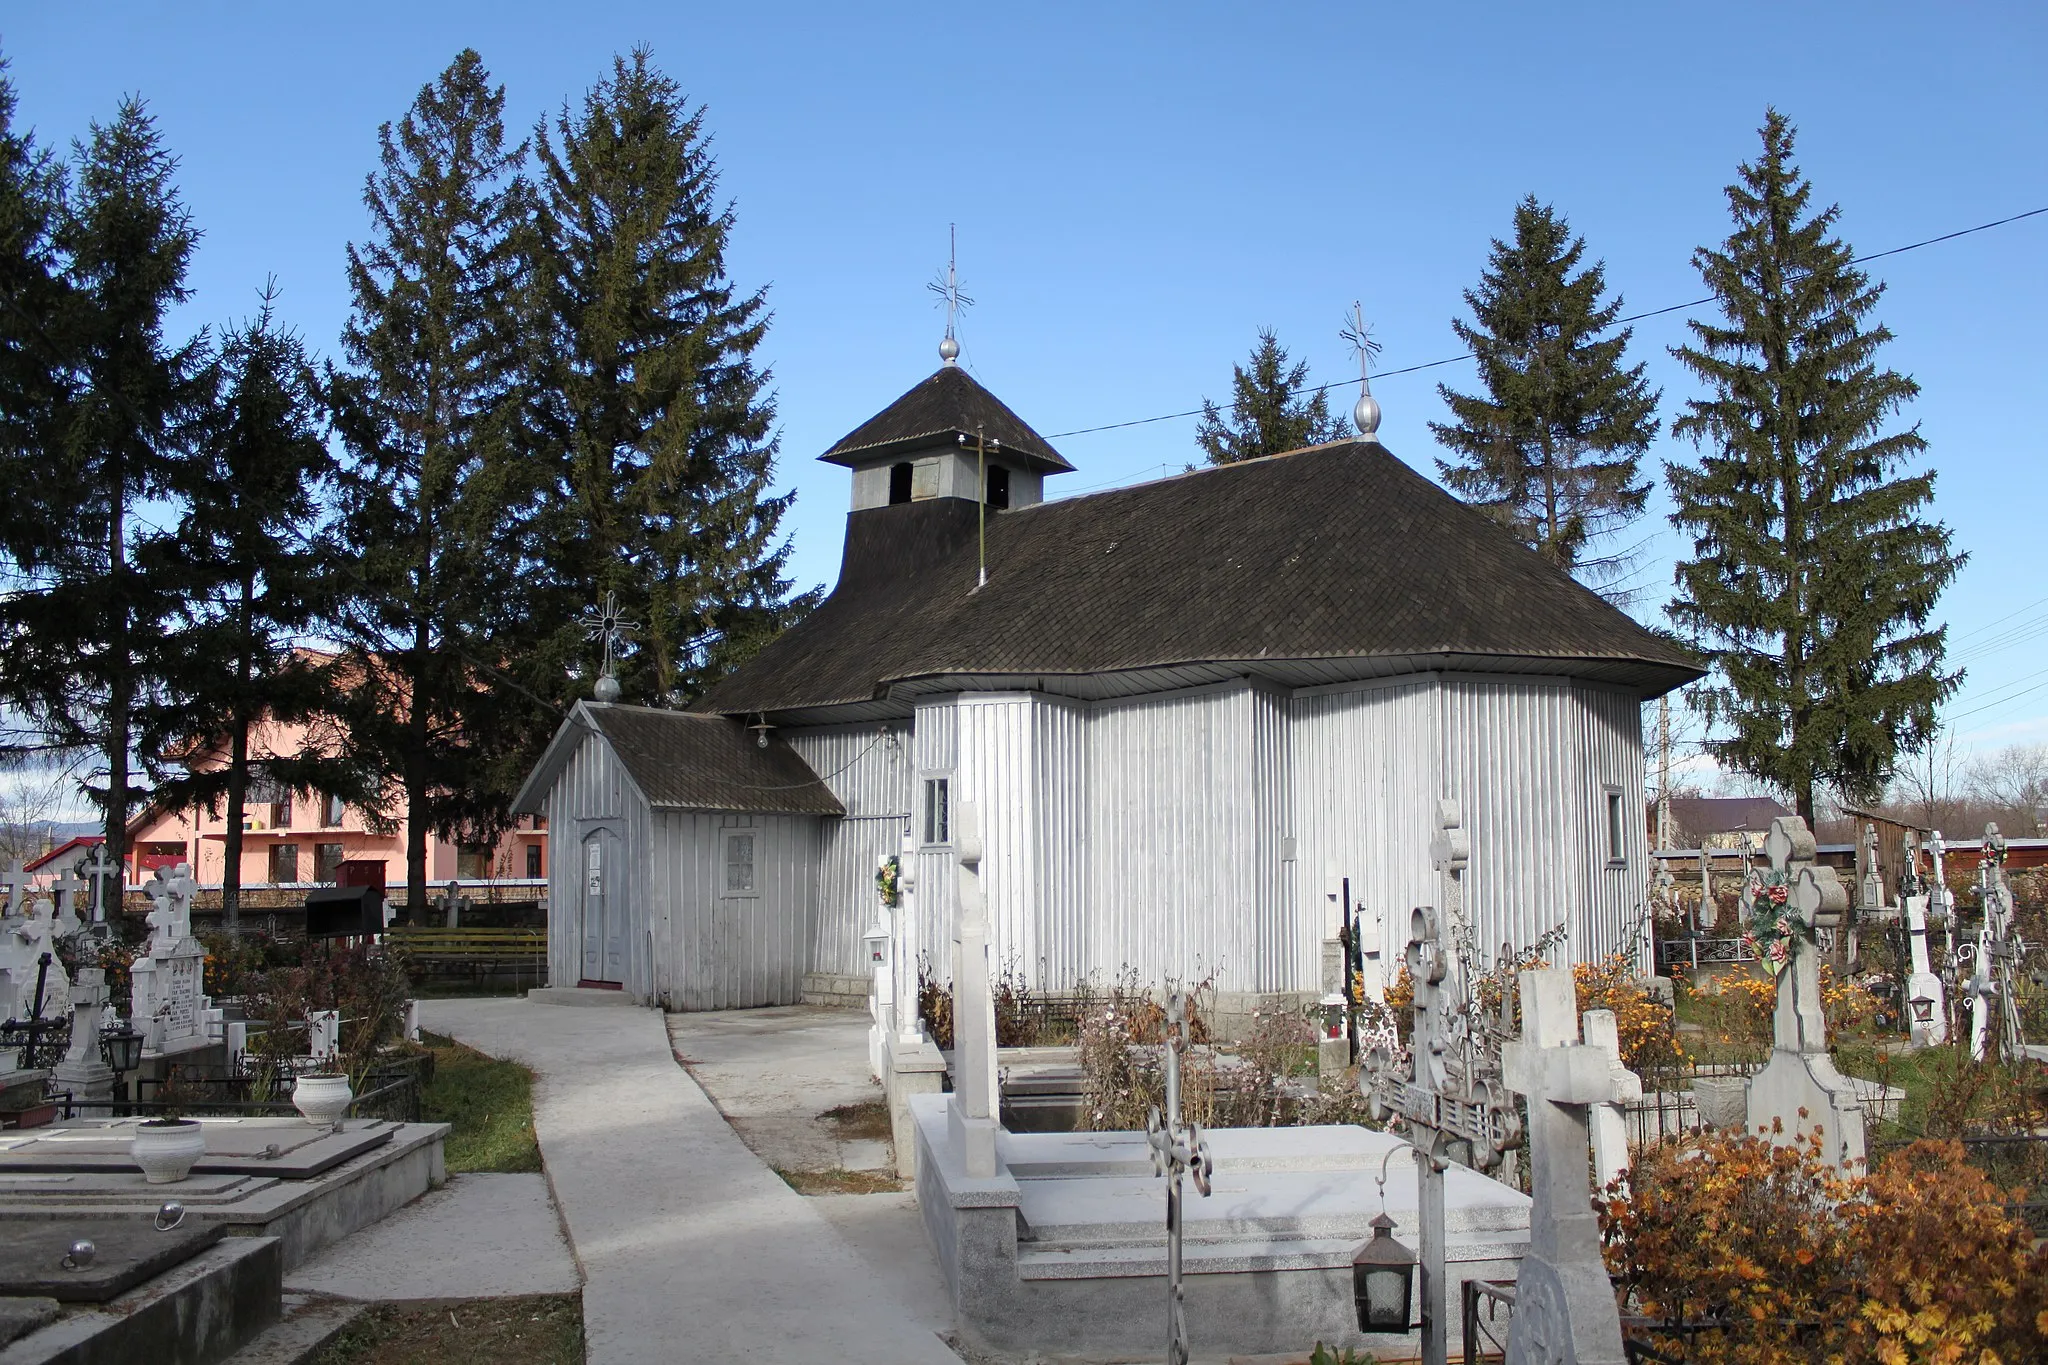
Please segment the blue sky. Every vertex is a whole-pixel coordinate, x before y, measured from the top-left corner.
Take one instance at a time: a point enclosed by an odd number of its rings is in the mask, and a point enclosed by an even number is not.
[[[969,368],[1046,435],[1184,410],[1227,393],[1229,369],[1269,325],[1322,382],[1356,375],[1337,328],[1352,298],[1363,298],[1389,370],[1458,354],[1449,324],[1519,196],[1532,192],[1567,214],[1635,312],[1699,297],[1690,251],[1727,233],[1723,190],[1772,102],[1800,126],[1800,161],[1859,252],[1878,251],[2048,204],[2048,11],[2037,4],[1895,5],[990,6],[378,4],[318,7],[197,4],[22,6],[0,30],[26,119],[45,141],[69,141],[131,90],[147,97],[182,165],[181,188],[206,235],[193,272],[190,326],[246,315],[265,276],[279,277],[283,311],[316,348],[332,351],[346,308],[342,247],[366,228],[360,197],[377,134],[465,44],[479,49],[522,128],[576,96],[638,42],[708,110],[726,190],[739,214],[730,259],[739,285],[767,285],[776,320],[763,350],[780,398],[783,480],[800,490],[788,527],[801,583],[836,575],[847,475],[812,457],[934,368],[941,321],[924,286],[945,261],[947,224],[959,224],[962,287],[978,301],[960,327]],[[1924,386],[1915,410],[1939,472],[1938,509],[1972,559],[1943,604],[1969,684],[1949,709],[1964,748],[2048,740],[2048,580],[2042,566],[2048,216],[1875,263],[1889,290],[1877,313],[1899,335],[1886,360]],[[1135,481],[1195,459],[1190,419],[1057,440],[1077,469],[1066,490]],[[1431,472],[1437,381],[1471,385],[1469,364],[1379,382],[1387,446]],[[1633,347],[1663,389],[1667,420],[1695,389],[1664,348],[1684,339],[1681,317],[1641,323]],[[1658,503],[1640,576],[1654,614],[1678,549]],[[1667,436],[1653,459],[1689,452]]]

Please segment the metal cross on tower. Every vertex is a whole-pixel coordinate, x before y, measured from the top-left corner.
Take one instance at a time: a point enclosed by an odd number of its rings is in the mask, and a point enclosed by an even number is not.
[[[974,300],[960,292],[957,277],[957,224],[949,224],[949,258],[947,267],[943,274],[927,285],[928,290],[939,296],[946,313],[946,328],[939,350],[943,363],[950,366],[956,364],[960,349],[954,330],[959,311],[973,305]]]
[[[1169,1299],[1169,1365],[1187,1365],[1190,1349],[1184,1314],[1182,1279],[1181,1178],[1190,1174],[1200,1195],[1209,1196],[1213,1161],[1199,1124],[1182,1124],[1180,1096],[1180,1057],[1192,1043],[1184,992],[1172,988],[1168,993],[1164,1069],[1166,1114],[1156,1107],[1149,1110],[1146,1129],[1155,1169],[1167,1179],[1166,1207]]]
[[[637,627],[637,623],[624,618],[614,592],[607,591],[602,607],[594,609],[577,623],[584,628],[586,642],[602,642],[603,659],[602,670],[596,687],[597,699],[606,702],[618,700],[619,690],[615,675],[615,657],[619,646]]]

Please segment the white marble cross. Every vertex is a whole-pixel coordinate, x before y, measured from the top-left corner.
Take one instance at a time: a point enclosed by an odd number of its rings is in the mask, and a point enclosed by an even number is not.
[[[104,842],[94,845],[83,869],[89,888],[92,919],[96,923],[108,920],[110,912],[107,894],[108,881],[119,871],[117,867],[107,859]],[[118,903],[119,893],[117,889],[114,900]]]
[[[1623,1106],[1643,1098],[1642,1080],[1622,1063],[1617,1017],[1611,1009],[1586,1010],[1582,1020],[1585,1045],[1600,1050],[1607,1060],[1615,1097],[1591,1106],[1589,1116],[1597,1192],[1627,1175],[1630,1159]]]
[[[1606,1051],[1580,1043],[1575,988],[1570,973],[1539,968],[1519,974],[1522,1038],[1504,1045],[1503,1072],[1507,1087],[1528,1097],[1532,1192],[1531,1239],[1517,1276],[1517,1304],[1507,1352],[1508,1365],[1549,1365],[1553,1362],[1575,1362],[1579,1365],[1623,1365],[1625,1358],[1614,1294],[1604,1263],[1588,1177],[1589,1107],[1615,1101],[1618,1091]]]
[[[0,885],[6,888],[5,900],[0,900],[0,917],[19,918],[24,914],[23,901],[31,887],[32,879],[25,871],[21,860],[16,858],[12,867],[0,873]]]
[[[85,883],[67,872],[57,878],[50,888],[55,900],[57,932],[60,937],[75,933],[84,925],[78,913],[79,895],[85,888]]]
[[[1930,897],[1927,884],[1919,874],[1919,847],[1915,834],[1909,830],[1905,834],[1907,870],[1900,886],[1903,917],[1908,930],[1911,968],[1906,988],[1909,1034],[1914,1045],[1923,1047],[1946,1042],[1948,1034],[1945,993],[1941,979],[1933,972],[1927,940]]]
[[[166,879],[160,866],[143,888],[155,907],[146,919],[154,932],[150,947],[151,956],[162,956],[174,944],[190,937],[190,907],[197,885],[191,876],[188,865],[181,862],[172,869],[172,875]]]

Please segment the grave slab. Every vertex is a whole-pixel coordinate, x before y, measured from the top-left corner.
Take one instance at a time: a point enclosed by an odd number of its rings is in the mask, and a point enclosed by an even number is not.
[[[20,1337],[39,1328],[57,1316],[60,1307],[54,1298],[44,1297],[0,1297],[0,1348]]]
[[[291,1117],[207,1117],[200,1119],[208,1151],[193,1168],[198,1173],[259,1175],[296,1180],[310,1179],[388,1142],[401,1125],[382,1119],[347,1120],[339,1133]],[[136,1168],[129,1150],[139,1119],[84,1120],[25,1132],[0,1135],[0,1173],[122,1171]]]
[[[103,1303],[199,1254],[223,1235],[222,1226],[191,1223],[163,1232],[144,1220],[100,1218],[9,1225],[4,1239],[0,1239],[0,1295],[51,1297],[65,1303]],[[74,1242],[89,1239],[97,1249],[89,1264],[68,1269],[64,1263]]]
[[[582,1286],[543,1175],[536,1174],[462,1174],[387,1218],[340,1241],[286,1275],[286,1288],[358,1300],[407,1300],[486,1297],[575,1292]]]

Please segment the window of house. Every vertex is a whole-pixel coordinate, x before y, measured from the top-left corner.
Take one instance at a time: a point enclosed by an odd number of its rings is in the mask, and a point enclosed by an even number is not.
[[[924,809],[923,842],[927,844],[947,844],[950,839],[949,778],[928,778],[924,784]]]
[[[757,889],[756,834],[750,831],[727,832],[725,839],[725,866],[726,870],[725,893],[729,896],[754,895]]]
[[[289,788],[280,789],[275,802],[274,815],[274,827],[280,829],[290,828],[293,822],[293,794]]]
[[[890,467],[889,496],[888,500],[891,505],[911,502],[912,498],[913,465],[909,462],[899,462]]]
[[[542,846],[536,843],[526,845],[525,854],[525,876],[530,879],[537,879],[543,877],[542,858]]]
[[[461,880],[480,880],[490,877],[493,850],[492,846],[483,844],[463,844],[458,847],[456,866],[456,877]]]
[[[1010,470],[1000,466],[991,466],[986,471],[986,505],[992,508],[1003,509],[1010,505]]]
[[[344,821],[346,803],[343,797],[332,792],[324,795],[323,812],[323,825],[327,827],[340,827]]]
[[[1606,794],[1608,834],[1608,859],[1610,863],[1626,862],[1626,804],[1623,793],[1617,790],[1609,789]]]
[[[271,846],[269,854],[269,880],[275,884],[297,883],[298,879],[298,858],[299,848],[296,843],[278,843]]]
[[[339,843],[320,843],[315,845],[314,881],[325,884],[337,883],[340,866],[345,861],[344,846]]]

